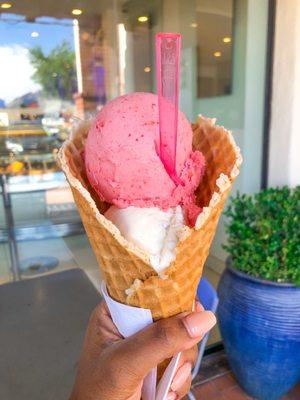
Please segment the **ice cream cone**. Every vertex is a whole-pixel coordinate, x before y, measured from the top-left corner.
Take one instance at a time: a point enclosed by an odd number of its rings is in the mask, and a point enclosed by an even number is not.
[[[230,132],[222,127],[214,125],[216,121],[199,116],[198,120],[193,126],[193,148],[202,152],[206,160],[206,171],[196,192],[197,204],[203,207],[203,212],[199,215],[194,228],[185,228],[176,249],[176,260],[165,270],[164,278],[160,277],[151,266],[148,254],[125,239],[111,222],[103,216],[110,204],[101,201],[89,183],[86,176],[82,154],[90,123],[84,123],[76,128],[70,138],[63,145],[59,153],[60,164],[69,182],[87,234],[107,285],[110,296],[119,302],[134,306],[150,309],[154,320],[171,316],[178,313],[191,310],[205,261],[208,255],[210,246],[216,230],[218,221],[227,197],[238,174],[242,159],[240,152],[233,139]]]

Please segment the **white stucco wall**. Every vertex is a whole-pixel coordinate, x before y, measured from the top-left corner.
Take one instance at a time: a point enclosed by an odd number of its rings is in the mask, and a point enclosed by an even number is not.
[[[269,186],[274,186],[287,184],[292,187],[300,184],[300,0],[277,0],[275,36],[272,108],[270,139],[269,171],[268,182]]]

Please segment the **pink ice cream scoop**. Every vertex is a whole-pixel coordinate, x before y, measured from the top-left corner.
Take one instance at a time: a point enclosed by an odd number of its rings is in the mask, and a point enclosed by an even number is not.
[[[192,150],[192,131],[191,126],[183,113],[179,113],[178,122],[176,168],[177,175],[180,179],[180,184],[176,185],[168,174],[158,155],[159,143],[159,130],[158,97],[150,93],[137,92],[119,97],[109,102],[98,114],[89,131],[84,153],[86,170],[89,181],[101,199],[113,204],[119,208],[125,208],[129,206],[144,207],[158,207],[164,210],[181,204],[185,209],[188,222],[193,224],[201,209],[195,205],[195,199],[194,192],[199,183],[204,171],[205,160],[201,152]]]

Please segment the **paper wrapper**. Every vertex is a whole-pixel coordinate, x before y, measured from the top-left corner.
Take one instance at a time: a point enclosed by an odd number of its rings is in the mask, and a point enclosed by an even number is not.
[[[115,225],[104,217],[104,212],[109,208],[109,204],[101,201],[91,186],[86,176],[82,155],[89,128],[90,122],[83,123],[74,130],[69,139],[63,145],[59,153],[59,161],[70,185],[87,234],[105,280],[110,296],[118,302],[132,306],[151,310],[152,316],[154,320],[171,316],[186,311],[191,311],[199,281],[201,277],[204,264],[226,199],[238,174],[242,159],[240,152],[230,132],[223,127],[215,125],[215,120],[199,116],[197,121],[193,126],[193,148],[202,152],[206,161],[205,173],[196,192],[197,204],[203,208],[203,212],[199,215],[194,228],[185,227],[181,233],[179,242],[176,248],[176,259],[164,272],[163,280],[150,265],[150,255],[126,240]]]
[[[101,291],[109,309],[113,321],[124,338],[128,337],[151,324],[153,322],[152,315],[150,310],[126,305],[115,301],[109,295],[105,283],[103,282],[101,287]],[[164,372],[157,388],[156,389],[157,377],[157,368],[155,368],[151,371],[144,380],[142,390],[142,400],[165,400],[171,385],[172,380],[175,374],[181,354],[180,353],[174,356]]]

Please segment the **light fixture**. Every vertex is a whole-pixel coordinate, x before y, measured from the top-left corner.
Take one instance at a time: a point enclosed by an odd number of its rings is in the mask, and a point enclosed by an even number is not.
[[[152,69],[148,66],[144,68],[144,72],[149,73],[151,70]]]
[[[12,7],[12,4],[8,3],[2,3],[0,7],[3,9],[8,9]]]
[[[39,37],[39,33],[35,31],[34,30],[31,34],[31,37],[35,38]]]
[[[82,67],[81,60],[80,41],[80,31],[79,24],[77,19],[73,19],[73,32],[74,44],[75,56],[76,70],[77,86],[78,97],[79,99],[83,92],[83,88]]]
[[[126,26],[122,23],[117,25],[118,39],[119,47],[118,45],[119,51],[119,94],[121,95],[125,94],[125,83],[126,61],[127,39],[127,33],[125,27]]]
[[[198,24],[195,22],[194,22],[190,24],[190,27],[193,28],[197,28]]]
[[[213,53],[214,57],[221,57],[222,53],[219,51],[217,51]]]
[[[74,15],[81,15],[82,14],[82,10],[80,9],[73,9],[71,13]]]
[[[148,17],[146,16],[139,16],[138,19],[138,21],[143,23],[148,21]]]
[[[86,41],[90,39],[90,34],[87,32],[83,32],[82,34],[82,38],[85,42]]]
[[[231,41],[231,37],[225,37],[222,39],[224,43],[230,43]]]

